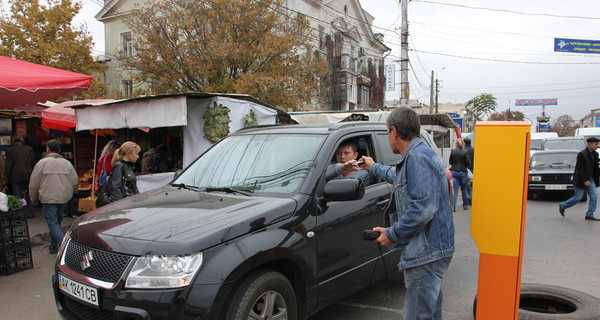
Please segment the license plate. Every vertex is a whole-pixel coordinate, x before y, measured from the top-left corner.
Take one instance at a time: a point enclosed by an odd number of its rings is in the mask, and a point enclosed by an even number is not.
[[[567,185],[545,185],[545,190],[567,190]]]
[[[58,285],[60,290],[70,296],[87,303],[91,304],[95,306],[99,306],[98,300],[98,291],[95,287],[88,286],[79,282],[66,277],[64,275],[58,274]]]

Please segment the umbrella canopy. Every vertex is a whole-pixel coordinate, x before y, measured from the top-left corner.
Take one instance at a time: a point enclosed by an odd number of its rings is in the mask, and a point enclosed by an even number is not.
[[[23,61],[6,57],[0,56],[0,109],[13,108],[21,106],[43,102],[79,93],[89,88],[91,82],[94,78],[90,76],[54,68]]]
[[[70,107],[77,105],[91,105],[108,102],[115,101],[114,99],[90,99],[84,100],[67,101],[53,106],[44,110],[41,115],[42,121],[42,126],[51,129],[66,131],[70,128],[76,127],[76,122],[75,111]]]

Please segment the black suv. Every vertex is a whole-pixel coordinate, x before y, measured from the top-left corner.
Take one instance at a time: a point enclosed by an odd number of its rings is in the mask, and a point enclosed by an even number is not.
[[[227,137],[208,150],[168,185],[108,205],[91,212],[74,222],[65,237],[57,259],[53,285],[58,311],[66,319],[306,319],[319,310],[381,279],[386,273],[384,265],[395,271],[400,252],[384,250],[381,258],[376,243],[362,240],[360,231],[384,224],[384,210],[388,204],[391,185],[374,179],[367,187],[358,179],[341,179],[325,180],[324,173],[334,160],[335,147],[349,138],[357,143],[359,154],[373,157],[375,161],[392,165],[398,162],[399,156],[390,151],[385,123],[349,122],[326,126],[288,125],[244,129]],[[432,139],[422,130],[422,134],[428,144],[433,147]]]

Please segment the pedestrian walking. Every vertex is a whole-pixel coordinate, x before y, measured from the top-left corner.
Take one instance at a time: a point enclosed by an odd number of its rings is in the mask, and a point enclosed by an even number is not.
[[[134,166],[139,157],[139,153],[141,150],[140,146],[133,142],[127,141],[122,144],[115,152],[112,161],[112,171],[106,187],[105,194],[102,191],[99,195],[100,205],[105,205],[108,203],[114,202],[139,193],[137,186],[137,179]]]
[[[471,162],[465,148],[465,144],[463,139],[459,138],[455,143],[455,148],[452,149],[449,159],[449,163],[451,166],[450,171],[452,172],[454,191],[453,205],[454,205],[453,211],[456,211],[457,198],[459,187],[462,194],[462,201],[463,209],[468,210],[469,208],[468,169],[471,165]]]
[[[419,137],[420,129],[420,119],[414,110],[401,106],[390,113],[387,120],[389,145],[394,153],[403,155],[396,167],[375,163],[371,157],[363,157],[359,160],[365,162],[362,169],[369,169],[374,176],[393,184],[392,199],[394,212],[389,212],[391,225],[386,228],[378,227],[372,229],[381,233],[376,240],[382,245],[403,249],[399,266],[404,272],[404,281],[407,290],[404,301],[404,320],[425,319],[442,319],[442,285],[443,277],[449,265],[454,252],[454,227],[446,169],[440,157]]]
[[[117,140],[110,140],[104,147],[99,158],[96,172],[98,184],[98,190],[101,190],[104,185],[107,181],[112,171],[112,161],[113,155],[115,151],[119,146]]]
[[[600,170],[598,166],[598,153],[596,152],[600,139],[593,137],[587,139],[587,147],[578,153],[573,176],[574,191],[574,195],[565,201],[559,203],[559,214],[564,217],[565,211],[566,209],[571,207],[580,201],[583,197],[584,193],[587,193],[589,199],[589,203],[587,211],[584,216],[586,220],[600,221],[600,220],[594,216],[597,204],[597,192],[596,188],[599,184]]]
[[[63,239],[64,235],[61,224],[65,211],[69,202],[73,195],[74,188],[78,183],[78,177],[73,165],[59,154],[61,146],[60,142],[56,140],[49,140],[46,146],[46,156],[35,165],[31,177],[29,191],[32,201],[35,203],[41,202],[43,214],[49,229],[51,237],[51,241],[49,249],[49,254],[56,254]]]
[[[28,218],[34,218],[34,212],[31,199],[28,191],[31,173],[36,162],[33,150],[30,146],[24,144],[24,138],[20,135],[16,135],[14,138],[14,144],[6,151],[6,159],[4,171],[4,175],[12,189],[12,194],[19,198],[25,199],[27,204],[24,209],[26,211]]]
[[[464,138],[465,146],[465,148],[469,157],[470,161],[470,165],[468,169],[471,171],[471,176],[474,172],[474,148],[471,143],[471,139],[467,137],[468,138]],[[469,179],[468,180],[467,186],[468,192],[468,201],[470,207],[472,204],[472,178],[471,178]]]

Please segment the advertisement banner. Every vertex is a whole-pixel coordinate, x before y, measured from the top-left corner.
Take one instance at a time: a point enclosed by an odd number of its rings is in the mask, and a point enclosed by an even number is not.
[[[556,97],[551,99],[516,99],[516,101],[515,105],[518,106],[527,106],[548,105],[558,105]]]
[[[554,38],[554,51],[557,52],[585,53],[590,54],[600,54],[600,40],[584,40],[576,39]]]
[[[386,91],[395,91],[395,65],[385,65],[384,67],[386,86],[385,85]]]

